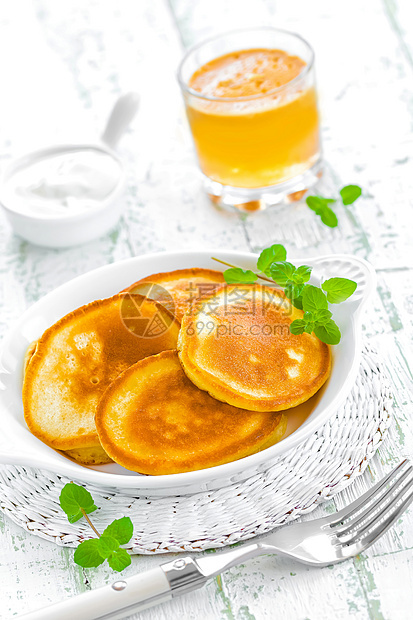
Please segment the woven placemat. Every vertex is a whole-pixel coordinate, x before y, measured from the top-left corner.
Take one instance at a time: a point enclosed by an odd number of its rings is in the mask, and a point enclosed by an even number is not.
[[[344,489],[355,477],[363,472],[390,424],[390,390],[376,352],[366,344],[355,384],[344,405],[322,427],[303,443],[268,463],[268,469],[246,480],[218,490],[185,496],[152,498],[135,498],[98,486],[87,484],[99,509],[92,516],[98,530],[103,530],[110,521],[123,515],[130,517],[134,524],[134,533],[129,550],[133,553],[159,553],[183,551],[194,551],[225,546],[266,532],[314,509],[316,505]],[[58,499],[62,486],[70,480],[50,472],[31,468],[1,465],[0,470],[0,508],[16,523],[29,532],[60,545],[72,547],[92,535],[89,526],[82,520],[70,525],[59,506]]]

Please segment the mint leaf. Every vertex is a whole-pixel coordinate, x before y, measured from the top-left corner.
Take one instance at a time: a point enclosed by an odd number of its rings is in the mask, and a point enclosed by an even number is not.
[[[301,310],[303,309],[302,301],[302,297],[301,295],[298,297],[290,299],[294,307]]]
[[[286,260],[287,252],[284,246],[280,244],[275,244],[270,247],[262,251],[259,257],[257,262],[257,266],[258,270],[266,274],[266,275],[270,275],[269,270],[271,263],[275,262],[284,261]]]
[[[82,509],[88,514],[96,510],[97,508],[90,493],[85,488],[74,483],[70,482],[63,487],[59,497],[60,506],[66,514],[70,523],[73,523],[83,517]]]
[[[249,270],[244,270],[240,268],[235,267],[225,270],[223,273],[226,284],[247,284],[254,283],[257,279],[257,275],[253,272]]]
[[[324,209],[328,204],[332,204],[336,202],[335,199],[320,197],[322,196],[308,196],[306,199],[306,204],[314,211],[319,215]]]
[[[332,228],[337,226],[338,224],[337,216],[334,212],[328,205],[336,202],[335,199],[324,198],[320,196],[308,196],[306,199],[306,203],[321,219],[324,224]]]
[[[322,289],[327,292],[327,300],[331,303],[340,303],[344,301],[350,297],[355,291],[357,287],[357,282],[344,278],[335,277],[327,280],[322,284]]]
[[[119,544],[124,544],[128,543],[131,538],[133,534],[133,525],[131,519],[128,517],[122,517],[122,518],[114,520],[103,532],[102,536],[109,536],[115,538]]]
[[[303,333],[304,333],[307,323],[304,319],[297,319],[290,323],[290,332],[295,335],[299,335]]]
[[[332,317],[332,313],[331,311],[322,309],[315,312],[313,318],[314,321],[321,324],[326,322],[327,321]]]
[[[336,214],[328,207],[326,207],[320,215],[322,222],[326,225],[332,228],[337,227],[338,223],[338,220]]]
[[[304,319],[306,323],[311,322],[314,320],[313,317],[313,313],[308,311],[306,311],[305,313],[304,311],[303,319]]]
[[[269,268],[269,272],[272,278],[277,284],[281,286],[285,286],[295,271],[295,266],[288,262],[284,262],[276,261],[271,264]]]
[[[291,300],[295,299],[300,297],[304,286],[303,284],[294,284],[296,283],[290,281],[286,285],[284,289],[284,292],[287,298]]]
[[[328,303],[327,298],[321,289],[315,286],[311,285],[306,285],[303,290],[302,295],[303,307],[304,311],[314,312],[318,310],[328,310]]]
[[[74,556],[74,561],[79,565],[86,568],[95,567],[99,566],[104,562],[105,558],[101,554],[99,549],[99,545],[100,539],[92,539],[81,542],[75,551]]]
[[[293,281],[297,283],[307,283],[310,278],[312,270],[312,267],[306,265],[302,265],[296,269],[292,276]]]
[[[131,560],[129,554],[123,549],[119,547],[119,543],[114,537],[103,535],[99,538],[83,541],[77,548],[74,555],[74,561],[79,565],[86,568],[96,567],[102,564],[106,559],[112,569],[119,572],[131,564]]]
[[[131,564],[131,559],[129,554],[123,548],[119,548],[110,555],[107,559],[110,567],[114,570],[120,572],[124,569]]]
[[[310,334],[314,331],[315,324],[312,322],[308,323],[307,322],[304,332]]]
[[[352,204],[361,196],[362,192],[361,188],[356,185],[349,185],[344,187],[340,190],[340,194],[342,199],[343,205],[348,205]]]
[[[321,325],[316,325],[314,329],[315,335],[323,342],[330,345],[335,345],[339,343],[341,338],[341,334],[339,329],[334,320],[330,319],[327,322]]]
[[[101,555],[106,559],[110,556],[112,552],[117,550],[119,547],[119,541],[114,538],[110,536],[104,535],[102,534],[98,540],[98,549]]]

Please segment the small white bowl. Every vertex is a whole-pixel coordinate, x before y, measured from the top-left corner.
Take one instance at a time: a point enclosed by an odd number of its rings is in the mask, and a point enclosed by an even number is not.
[[[36,245],[52,248],[61,248],[73,246],[85,243],[102,235],[115,225],[121,215],[122,203],[119,199],[124,188],[125,182],[125,171],[121,160],[112,150],[103,145],[82,144],[84,145],[58,145],[28,154],[12,162],[6,169],[2,178],[0,188],[0,202],[15,233],[23,238]],[[82,153],[89,152],[103,154],[112,158],[117,164],[119,168],[119,176],[113,189],[106,198],[96,201],[96,205],[78,212],[63,214],[58,213],[45,215],[38,214],[33,210],[32,214],[27,208],[23,213],[19,207],[19,201],[13,200],[13,196],[8,190],[8,183],[16,173],[35,163],[64,154]]]
[[[337,276],[350,278],[358,283],[357,291],[347,301],[334,307],[334,317],[341,329],[342,337],[340,344],[332,347],[333,363],[331,377],[312,402],[302,425],[288,430],[284,439],[267,449],[242,459],[207,469],[178,474],[154,476],[139,475],[115,464],[91,467],[79,465],[46,445],[30,433],[25,423],[22,402],[23,359],[28,345],[59,319],[76,308],[94,300],[112,296],[133,282],[154,273],[191,267],[220,268],[210,257],[215,256],[245,269],[256,269],[257,255],[246,253],[215,250],[210,251],[161,253],[136,257],[99,268],[66,283],[44,297],[26,311],[5,339],[0,358],[0,408],[3,422],[0,438],[0,462],[48,469],[77,480],[148,496],[186,494],[224,487],[237,481],[242,481],[267,469],[273,460],[288,450],[293,449],[315,432],[341,406],[352,387],[359,367],[361,352],[361,311],[375,286],[375,271],[366,261],[350,255],[335,255],[312,258],[310,263],[313,267],[311,282],[318,284],[325,278]],[[299,259],[290,258],[294,264],[302,264]]]
[[[12,162],[6,169],[0,182],[0,202],[15,233],[34,244],[51,248],[63,248],[85,243],[102,235],[115,225],[121,215],[122,203],[120,196],[124,188],[126,175],[123,163],[114,150],[123,134],[136,114],[139,104],[139,96],[134,91],[118,97],[99,143],[95,144],[71,144],[54,146],[28,154]],[[58,213],[45,216],[32,212],[27,209],[22,210],[22,199],[13,196],[8,187],[8,182],[18,171],[43,160],[65,154],[72,154],[76,152],[92,152],[111,157],[119,167],[117,182],[108,196],[83,210],[71,213]]]

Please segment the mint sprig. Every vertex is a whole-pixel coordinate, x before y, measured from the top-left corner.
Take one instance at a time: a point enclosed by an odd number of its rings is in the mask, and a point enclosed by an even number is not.
[[[303,318],[292,321],[290,325],[290,332],[295,335],[300,335],[304,333],[313,333],[324,343],[334,345],[340,343],[341,335],[339,328],[332,317],[332,313],[329,309],[329,303],[337,304],[346,300],[354,293],[357,287],[357,283],[346,278],[335,277],[325,280],[320,287],[308,283],[311,277],[312,267],[307,265],[296,266],[286,260],[287,254],[284,246],[277,244],[262,251],[257,262],[257,269],[267,275],[263,276],[250,270],[244,270],[233,266],[224,272],[225,281],[229,284],[243,284],[255,282],[258,278],[268,281],[268,276],[278,285],[284,289],[284,293],[296,308],[303,310]],[[271,258],[279,259],[282,255],[285,260],[274,260],[270,262]]]
[[[100,566],[106,559],[112,569],[119,572],[132,563],[128,552],[119,546],[129,542],[133,534],[133,525],[130,517],[124,517],[115,520],[107,526],[102,535],[98,532],[87,515],[97,510],[91,495],[85,488],[71,482],[64,486],[60,494],[59,501],[61,507],[68,517],[69,522],[73,523],[84,516],[95,533],[97,538],[86,540],[79,544],[74,554],[74,560],[78,565],[87,568]]]
[[[332,228],[337,227],[338,223],[338,217],[329,205],[331,205],[338,201],[334,198],[327,198],[320,196],[308,196],[306,199],[307,206],[319,216],[324,224]],[[348,205],[352,204],[361,196],[362,192],[361,188],[356,185],[349,185],[344,187],[339,191],[343,205]]]
[[[326,225],[332,228],[337,227],[338,221],[336,214],[334,212],[328,205],[336,202],[335,199],[324,198],[320,196],[308,196],[306,199],[306,203],[308,207],[316,213],[316,215],[320,216],[322,222]]]
[[[303,309],[302,302],[302,293],[306,282],[310,279],[312,267],[305,265],[303,265],[297,268],[293,264],[286,261],[278,261],[273,263],[269,266],[268,271],[275,282],[284,288],[284,292],[287,298],[289,298],[295,307],[299,309]]]

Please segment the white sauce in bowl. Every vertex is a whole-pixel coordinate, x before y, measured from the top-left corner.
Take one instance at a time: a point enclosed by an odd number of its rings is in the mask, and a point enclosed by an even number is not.
[[[27,160],[12,172],[6,181],[4,188],[4,203],[17,212],[35,216],[46,217],[66,216],[92,209],[107,199],[117,187],[122,175],[122,169],[118,161],[109,154],[94,148],[75,150],[63,150],[41,157]]]

